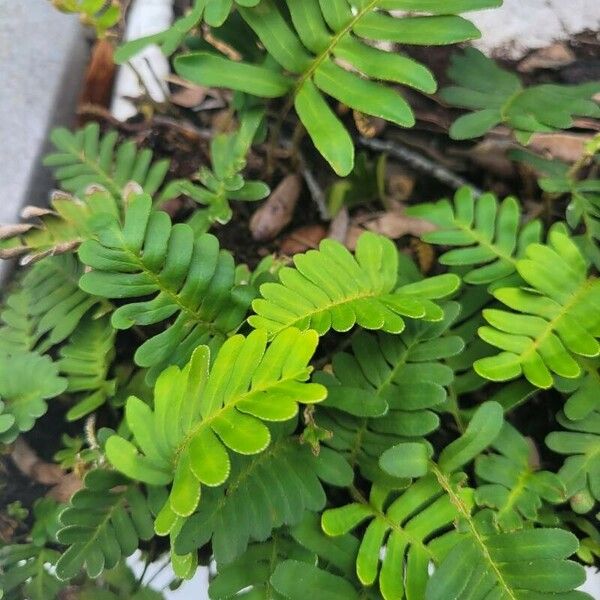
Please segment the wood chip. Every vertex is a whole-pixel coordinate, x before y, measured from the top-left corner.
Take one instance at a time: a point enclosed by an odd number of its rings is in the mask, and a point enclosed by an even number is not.
[[[302,187],[302,181],[300,176],[292,173],[284,178],[258,210],[252,216],[249,226],[253,239],[260,241],[268,241],[273,239],[291,222],[295,208],[299,198]]]

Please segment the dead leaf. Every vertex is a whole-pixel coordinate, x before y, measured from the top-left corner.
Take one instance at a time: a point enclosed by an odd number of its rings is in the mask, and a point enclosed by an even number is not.
[[[13,224],[11,225],[0,225],[0,240],[8,239],[30,231],[35,225],[29,224]]]
[[[171,94],[170,99],[171,103],[184,108],[193,108],[199,106],[203,102],[207,95],[207,89],[199,86],[187,86]]]
[[[373,138],[379,136],[384,130],[386,126],[386,121],[378,117],[370,116],[355,110],[353,112],[353,116],[356,127],[360,134],[367,138]]]
[[[548,47],[537,50],[530,54],[517,65],[517,71],[524,73],[529,73],[539,69],[557,69],[573,63],[576,59],[575,53],[565,44],[561,42],[557,42]]]
[[[91,105],[100,106],[106,108],[110,106],[112,96],[113,82],[116,68],[113,58],[113,47],[111,43],[108,39],[99,39],[94,45],[86,72],[82,92],[79,99],[78,106]],[[78,119],[81,125],[89,121],[89,117],[80,115]]]
[[[366,222],[364,226],[369,230],[387,237],[391,239],[397,239],[405,235],[411,235],[415,237],[419,237],[423,234],[437,229],[432,223],[423,219],[406,216],[406,215],[399,211],[388,211],[373,219]]]
[[[360,226],[352,223],[348,229],[345,241],[345,245],[350,251],[354,251],[359,237],[365,232],[364,228]]]
[[[253,239],[260,241],[268,241],[273,239],[291,222],[295,208],[299,198],[302,187],[302,181],[300,176],[296,174],[290,174],[283,179],[263,204],[252,216],[249,226]]]
[[[317,248],[321,240],[327,237],[327,230],[323,225],[315,224],[301,227],[295,230],[283,239],[280,245],[280,249],[281,253],[290,256],[312,249]]]
[[[411,247],[418,263],[420,271],[424,274],[426,274],[430,271],[434,264],[435,256],[435,252],[433,246],[422,241],[418,238],[413,238],[411,241]]]
[[[572,163],[576,162],[583,154],[585,144],[593,138],[589,135],[583,135],[558,132],[559,133],[535,134],[532,138],[529,144],[529,148],[535,152],[547,155],[551,157],[565,162]]]

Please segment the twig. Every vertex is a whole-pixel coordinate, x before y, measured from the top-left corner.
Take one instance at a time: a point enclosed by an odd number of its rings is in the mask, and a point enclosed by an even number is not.
[[[468,186],[473,192],[476,197],[480,196],[483,192],[473,184],[444,167],[396,142],[384,140],[366,138],[361,136],[359,139],[360,144],[373,150],[381,152],[386,152],[390,155],[408,164],[412,167],[416,169],[431,175],[438,180],[452,188],[457,189],[464,186]]]
[[[326,221],[330,220],[330,217],[328,209],[326,205],[325,193],[311,171],[306,165],[304,159],[300,155],[301,172],[305,180],[310,193],[317,206],[321,219]]]

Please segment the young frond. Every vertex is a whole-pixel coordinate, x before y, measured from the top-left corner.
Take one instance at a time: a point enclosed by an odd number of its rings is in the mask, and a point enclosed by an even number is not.
[[[106,569],[110,569],[117,565],[121,558],[129,556],[139,547],[139,540],[148,540],[153,536],[152,517],[148,501],[137,486],[116,472],[103,469],[97,469],[89,472],[85,477],[83,488],[74,494],[68,506],[60,515],[61,528],[57,535],[59,543],[69,546],[56,563],[56,574],[62,580],[68,580],[76,577],[84,566],[89,576],[93,578],[97,577]]]
[[[118,133],[113,131],[101,136],[98,123],[92,122],[74,133],[64,128],[54,129],[50,137],[57,151],[45,157],[44,164],[54,169],[54,174],[63,189],[78,196],[82,196],[90,185],[98,185],[103,187],[123,206],[123,190],[128,182],[134,182],[140,185],[146,193],[152,195],[157,192],[163,183],[170,164],[168,160],[153,161],[153,152],[148,149],[138,150],[134,141],[127,141],[117,147]]]
[[[20,432],[31,430],[38,418],[45,414],[47,407],[46,401],[61,394],[67,388],[67,381],[59,376],[58,366],[47,357],[31,352],[17,352],[13,354],[0,353],[0,444],[6,444],[14,441]]]
[[[494,509],[494,518],[501,530],[508,531],[523,528],[524,521],[535,522],[539,520],[539,513],[544,501],[555,504],[566,500],[566,491],[562,482],[554,473],[539,470],[532,460],[533,449],[529,441],[508,423],[505,423],[499,435],[491,445],[495,452],[478,456],[475,463],[475,473],[484,482],[476,489],[475,498],[478,505]]]
[[[451,105],[476,111],[459,118],[451,127],[450,134],[454,139],[466,139],[481,136],[498,124],[506,124],[514,130],[518,140],[526,144],[534,132],[548,132],[571,128],[576,116],[600,117],[600,107],[591,99],[600,89],[600,83],[596,82],[577,85],[555,85],[545,84],[524,88],[517,75],[503,69],[475,48],[466,48],[462,54],[455,54],[452,59],[452,65],[448,73],[456,85],[442,90],[442,98]]]
[[[172,484],[171,495],[157,518],[157,530],[169,533],[181,517],[189,517],[200,503],[201,486],[218,487],[229,479],[231,468],[229,451],[244,455],[259,454],[269,446],[271,433],[263,421],[286,421],[297,415],[299,402],[309,404],[323,400],[326,394],[324,386],[306,382],[312,369],[307,365],[316,348],[318,339],[314,331],[303,332],[289,328],[268,344],[266,332],[258,330],[245,337],[237,334],[226,341],[211,363],[209,347],[201,346],[195,350],[191,360],[183,370],[173,365],[162,373],[155,386],[154,410],[136,397],[128,398],[125,412],[127,423],[133,435],[134,443],[116,435],[109,438],[106,445],[106,456],[116,468],[127,476],[152,485]]]
[[[483,377],[496,381],[503,381],[515,378],[523,374],[528,381],[540,388],[550,388],[554,382],[552,373],[567,378],[576,378],[583,372],[578,361],[581,357],[593,357],[600,354],[600,344],[597,339],[600,335],[600,280],[588,276],[588,267],[576,244],[566,235],[556,229],[549,232],[548,245],[532,244],[527,247],[524,258],[518,259],[516,269],[528,287],[495,289],[494,296],[511,310],[486,309],[482,312],[489,325],[479,328],[479,336],[488,343],[504,351],[500,354],[475,361],[474,368]]]
[[[463,187],[454,196],[454,206],[447,199],[434,204],[420,204],[410,208],[406,214],[428,220],[437,225],[439,229],[421,236],[423,241],[434,244],[458,247],[442,254],[439,260],[443,265],[466,267],[471,269],[463,276],[464,281],[473,285],[492,284],[501,284],[504,279],[515,273],[517,260],[530,243],[539,242],[541,237],[541,222],[534,220],[522,226],[521,221],[521,209],[516,199],[508,196],[499,204],[494,195],[486,194],[475,200],[471,188]]]
[[[317,249],[293,256],[295,268],[285,267],[279,271],[279,283],[265,283],[260,288],[261,298],[254,300],[252,306],[256,314],[249,317],[248,321],[254,328],[267,330],[271,336],[290,327],[315,330],[322,336],[331,329],[341,332],[348,331],[356,324],[368,329],[396,333],[403,331],[405,324],[403,317],[433,321],[443,320],[443,310],[431,300],[444,298],[457,290],[460,279],[451,273],[399,286],[398,251],[389,239],[366,231],[359,237],[354,257],[341,243],[331,240],[323,240]]]
[[[251,285],[235,285],[235,267],[232,255],[220,249],[217,239],[209,233],[196,237],[191,227],[185,224],[172,225],[170,218],[165,212],[152,210],[152,201],[148,195],[137,195],[129,199],[123,226],[118,220],[108,217],[96,220],[96,239],[85,242],[78,251],[81,261],[91,269],[81,277],[80,288],[89,293],[106,298],[130,299],[154,296],[150,299],[122,304],[112,315],[112,325],[117,329],[127,329],[137,325],[152,325],[176,317],[166,329],[145,341],[135,352],[135,362],[142,367],[150,367],[149,378],[154,381],[159,373],[171,364],[184,365],[198,345],[207,344],[214,350],[242,323],[255,291]]]
[[[546,445],[556,453],[567,456],[566,460],[557,474],[564,484],[573,510],[578,513],[586,513],[592,510],[600,500],[600,411],[594,411],[585,418],[577,421],[568,419],[562,412],[557,415],[557,420],[564,430],[550,433],[546,439]]]
[[[25,597],[29,600],[54,600],[65,585],[51,572],[51,567],[55,565],[60,555],[58,551],[33,544],[4,545],[0,549],[0,589],[3,593],[2,600],[21,600]]]
[[[114,348],[116,332],[111,326],[108,318],[92,319],[87,317],[78,327],[64,346],[60,350],[60,357],[58,364],[61,373],[66,377],[68,384],[66,391],[72,394],[83,393],[67,413],[65,418],[70,421],[79,419],[94,411],[105,403],[107,399],[115,393],[116,381],[108,379],[108,371],[112,363],[115,352]]]
[[[273,98],[289,95],[301,120],[319,151],[339,175],[347,175],[353,169],[354,147],[351,137],[324,97],[329,96],[358,111],[385,119],[402,126],[413,126],[414,117],[409,105],[399,93],[377,80],[407,85],[428,93],[435,92],[436,84],[430,71],[421,64],[397,52],[387,52],[374,47],[373,42],[385,41],[416,45],[445,45],[478,37],[479,33],[473,24],[454,14],[499,5],[498,0],[465,0],[444,3],[376,0],[286,0],[285,4],[292,22],[286,18],[285,10],[272,0],[262,0],[258,3],[239,2],[238,10],[246,22],[254,31],[270,57],[284,70],[285,74],[266,66],[244,62],[234,62],[214,53],[202,52],[178,56],[174,62],[176,71],[182,76],[201,85],[227,87],[261,97]],[[394,9],[414,10],[429,14],[400,18],[393,17],[387,12]],[[338,66],[341,61],[350,66],[351,70]]]
[[[207,488],[197,511],[184,524],[176,539],[175,550],[179,555],[194,552],[210,541],[216,563],[219,570],[243,554],[251,540],[260,541],[267,540],[274,530],[284,525],[293,526],[298,524],[308,511],[320,511],[324,506],[327,498],[319,479],[329,480],[331,472],[338,485],[341,474],[345,473],[344,484],[352,483],[353,473],[337,454],[326,449],[316,457],[311,453],[309,448],[290,436],[296,425],[295,419],[282,427],[270,427],[274,439],[269,448],[256,457],[233,456],[231,473],[225,485],[215,489]]]
[[[242,115],[239,130],[231,134],[220,134],[211,139],[210,148],[212,170],[202,166],[197,176],[202,185],[198,185],[187,179],[175,180],[166,185],[160,197],[162,202],[182,194],[188,196],[198,203],[208,207],[194,214],[190,223],[194,229],[199,230],[194,224],[199,222],[205,230],[214,222],[228,223],[232,216],[230,201],[244,201],[253,202],[265,198],[269,193],[269,187],[261,181],[246,181],[241,174],[246,165],[246,158],[253,140],[264,116],[264,110],[253,109]]]

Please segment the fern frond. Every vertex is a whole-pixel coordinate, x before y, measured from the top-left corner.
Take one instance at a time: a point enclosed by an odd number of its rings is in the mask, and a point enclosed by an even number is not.
[[[379,577],[379,588],[384,599],[424,598],[429,563],[439,564],[445,552],[459,540],[459,533],[451,526],[459,516],[457,506],[459,502],[466,506],[470,515],[473,504],[473,490],[462,486],[464,475],[455,473],[492,443],[499,432],[503,422],[502,411],[498,404],[489,402],[480,406],[463,435],[443,450],[436,465],[429,460],[429,453],[423,444],[402,443],[387,450],[380,458],[381,467],[395,475],[401,472],[405,476],[422,476],[388,504],[389,488],[372,486],[369,500],[361,500],[345,506],[326,510],[322,517],[322,527],[326,534],[335,536],[348,533],[367,520],[368,525],[361,541],[356,560],[356,574],[363,585],[372,585]],[[380,550],[384,545],[387,551],[382,559]],[[423,448],[424,452],[418,452],[418,447]]]
[[[65,586],[51,571],[51,567],[55,565],[60,555],[58,551],[30,544],[20,544],[0,547],[0,589],[3,593],[2,600],[21,600],[25,598],[32,600],[53,600]]]
[[[463,276],[465,282],[475,285],[498,283],[516,272],[517,259],[522,256],[529,243],[539,242],[541,237],[541,223],[535,220],[523,225],[520,206],[515,198],[507,197],[499,204],[494,195],[486,193],[476,200],[471,189],[466,187],[459,190],[454,197],[454,206],[447,199],[434,204],[420,204],[408,209],[407,214],[427,220],[437,225],[439,229],[421,236],[422,241],[434,244],[459,247],[443,253],[439,260],[441,264],[452,266],[464,266],[471,269]]]
[[[154,534],[151,514],[147,500],[139,489],[127,479],[115,472],[102,469],[96,469],[85,476],[83,488],[74,494],[69,504],[60,516],[62,526],[57,535],[59,543],[69,546],[56,563],[56,574],[62,580],[68,580],[76,577],[84,566],[89,576],[93,578],[98,577],[104,569],[111,569],[124,557],[130,556],[139,546],[139,540],[149,540]]]
[[[385,119],[402,126],[413,126],[414,117],[410,107],[400,94],[377,80],[403,84],[430,93],[437,88],[431,72],[416,61],[395,52],[386,52],[375,47],[371,42],[382,41],[421,45],[444,45],[478,37],[479,33],[471,23],[454,14],[498,5],[497,0],[476,0],[439,4],[418,4],[417,10],[431,15],[394,18],[386,11],[417,6],[413,2],[374,0],[357,0],[332,3],[321,0],[285,0],[292,22],[286,18],[285,9],[271,0],[263,0],[254,7],[238,7],[239,13],[256,34],[269,55],[286,71],[285,75],[265,66],[231,61],[213,53],[201,52],[175,57],[175,69],[180,75],[201,85],[229,87],[236,90],[267,98],[290,95],[299,117],[318,149],[339,175],[345,176],[352,170],[354,159],[354,146],[349,134],[324,97],[330,96],[358,111]],[[351,66],[352,72],[337,65],[339,60]]]
[[[458,314],[459,306],[455,302],[444,305],[445,316],[443,321],[434,324],[411,320],[402,334],[397,336],[381,334],[377,337],[362,332],[352,339],[352,353],[339,353],[333,356],[332,373],[319,373],[312,379],[327,386],[328,396],[321,406],[328,409],[325,413],[320,410],[317,416],[318,424],[334,434],[324,443],[344,455],[352,464],[357,463],[363,475],[371,481],[383,482],[386,478],[377,464],[382,452],[402,440],[420,440],[439,426],[439,418],[434,411],[440,409],[447,400],[446,386],[452,384],[453,372],[442,360],[463,351],[463,341],[455,336],[445,335]]]
[[[331,329],[342,332],[349,331],[356,323],[366,329],[398,333],[406,327],[403,317],[436,321],[443,319],[443,310],[431,300],[447,297],[459,287],[460,279],[452,274],[442,275],[398,287],[398,251],[389,239],[366,231],[359,238],[354,256],[341,244],[332,240],[323,240],[317,249],[293,256],[295,268],[285,267],[279,271],[279,283],[265,283],[260,288],[261,298],[254,300],[252,306],[256,314],[249,317],[248,321],[254,328],[266,330],[272,335],[288,328],[315,329],[321,336]]]
[[[51,209],[39,209],[35,207],[26,207],[22,214],[27,217],[35,219],[33,223],[17,227],[16,235],[4,237],[0,242],[0,258],[13,258],[18,256],[22,264],[30,264],[46,257],[75,251],[81,243],[94,235],[90,223],[94,215],[106,213],[118,217],[119,209],[117,202],[109,192],[90,188],[80,199],[61,192],[54,193],[50,201]]]
[[[4,324],[0,329],[0,349],[10,353],[16,350],[34,350],[42,354],[69,337],[75,330],[83,317],[95,308],[97,313],[101,314],[107,310],[107,304],[100,298],[91,296],[79,289],[78,282],[83,269],[71,254],[53,257],[48,257],[33,266],[20,281],[20,289],[8,297],[5,308],[0,316]]]
[[[527,143],[534,132],[550,132],[571,127],[576,116],[600,117],[600,107],[591,99],[600,89],[600,83],[595,82],[578,85],[538,85],[525,88],[516,75],[499,67],[496,63],[474,48],[466,48],[462,54],[455,54],[452,59],[452,65],[448,73],[456,85],[444,89],[441,93],[443,99],[451,105],[471,109],[475,111],[458,119],[451,127],[450,134],[454,139],[466,139],[481,136],[498,124],[503,123],[514,129],[517,137],[523,143]]]
[[[192,217],[193,221],[201,220],[206,225],[216,222],[223,224],[229,222],[232,216],[230,201],[244,201],[253,202],[265,198],[270,191],[267,185],[259,181],[245,181],[241,173],[246,165],[246,157],[264,115],[264,110],[254,109],[242,114],[239,130],[234,133],[218,135],[211,139],[210,148],[212,170],[202,166],[197,176],[202,185],[198,185],[187,179],[175,180],[166,185],[160,197],[160,202],[173,198],[181,194],[188,196],[198,203],[209,207],[196,213]]]
[[[111,218],[96,221],[97,240],[89,240],[82,245],[79,251],[80,260],[92,269],[81,277],[80,286],[85,292],[106,298],[129,299],[153,295],[153,299],[121,305],[112,315],[112,325],[117,329],[128,329],[135,325],[153,325],[175,316],[175,320],[162,332],[155,335],[141,345],[134,354],[137,365],[151,368],[148,376],[154,381],[159,373],[171,364],[184,365],[197,345],[208,344],[214,350],[242,323],[251,299],[256,294],[250,285],[235,286],[235,267],[231,253],[220,250],[217,238],[208,234],[196,237],[187,224],[172,225],[169,215],[161,211],[153,211],[150,196],[138,194],[129,200],[123,225]]]
[[[551,450],[567,457],[558,474],[565,486],[571,505],[576,512],[581,513],[589,512],[600,500],[600,411],[594,411],[585,418],[577,421],[568,419],[562,412],[557,415],[558,422],[565,430],[550,433],[546,439],[546,444]]]
[[[51,361],[49,357],[28,352],[5,355],[0,353],[0,443],[6,444],[14,441],[20,432],[31,430],[36,420],[46,412],[47,408],[46,400],[53,398],[65,391],[67,384],[66,380],[59,376],[57,364]]]
[[[583,371],[581,376],[576,379],[555,378],[555,387],[561,392],[569,395],[565,402],[563,409],[566,417],[571,420],[576,421],[583,419],[596,410],[600,411],[600,359],[587,359],[578,361]]]
[[[555,504],[566,500],[566,491],[561,481],[554,473],[539,470],[532,460],[533,449],[527,439],[509,424],[505,423],[499,435],[492,444],[492,448],[497,452],[480,455],[475,461],[475,471],[478,477],[486,483],[478,486],[475,495],[475,499],[478,505],[493,508],[495,512],[494,517],[501,530],[508,531],[522,528],[525,520],[532,522],[539,521],[539,512],[544,501]]]
[[[533,384],[543,389],[553,386],[553,374],[568,378],[576,378],[582,373],[577,357],[593,357],[600,354],[600,344],[596,338],[600,337],[600,280],[587,276],[587,265],[576,245],[562,232],[554,230],[549,233],[548,245],[530,244],[525,252],[525,258],[517,260],[517,271],[528,287],[516,288],[501,288],[494,291],[495,297],[515,312],[493,309],[484,310],[483,315],[490,326],[479,328],[479,334],[486,342],[503,350],[502,354],[477,360],[473,367],[483,377],[496,381],[513,379],[523,374]]]
[[[123,206],[123,190],[127,183],[136,182],[150,195],[156,193],[162,185],[170,164],[168,160],[153,161],[153,152],[148,149],[138,150],[134,141],[129,141],[117,146],[118,134],[113,131],[101,136],[98,123],[94,122],[73,133],[65,128],[58,128],[52,131],[50,139],[58,151],[45,157],[44,164],[54,169],[54,174],[63,189],[81,197],[90,185],[101,185]]]
[[[116,468],[128,476],[153,485],[173,483],[169,498],[156,522],[174,522],[180,517],[190,517],[200,501],[201,486],[217,487],[228,480],[231,468],[228,450],[243,455],[258,454],[268,447],[271,437],[269,430],[261,421],[287,421],[298,413],[298,403],[320,402],[327,392],[321,385],[306,382],[312,369],[307,365],[317,346],[316,333],[287,329],[268,345],[265,331],[255,331],[246,338],[240,335],[233,336],[224,343],[209,370],[210,350],[205,346],[198,347],[183,372],[174,366],[163,372],[155,385],[154,411],[135,397],[129,398],[126,408],[126,418],[136,445],[118,436],[112,436],[106,443],[107,457]]]
[[[121,6],[118,0],[111,0],[108,2],[105,0],[52,0],[52,4],[59,10],[63,12],[79,14],[82,23],[95,29],[96,35],[101,38],[105,36],[108,30],[117,25],[121,17]]]
[[[69,421],[77,420],[92,412],[105,403],[107,399],[115,393],[116,387],[116,380],[108,380],[108,372],[114,357],[116,332],[110,324],[109,319],[105,317],[100,319],[92,319],[88,318],[82,321],[69,340],[60,350],[59,369],[68,381],[67,392],[74,394],[84,392],[84,397],[78,399],[75,405],[70,408],[65,417]]]

